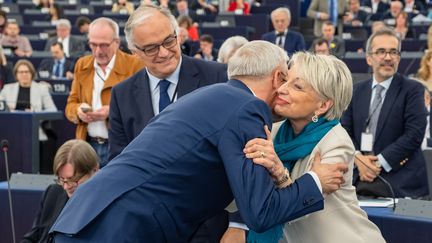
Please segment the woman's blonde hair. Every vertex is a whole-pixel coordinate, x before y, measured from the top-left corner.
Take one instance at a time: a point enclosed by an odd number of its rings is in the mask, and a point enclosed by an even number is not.
[[[351,73],[345,63],[331,55],[317,55],[307,52],[298,52],[293,55],[289,63],[289,67],[296,65],[299,77],[309,83],[321,98],[325,100],[333,100],[333,105],[326,113],[324,116],[329,120],[338,119],[342,116],[343,111],[347,109],[352,97],[353,87],[353,83]]]
[[[431,73],[430,72],[430,68],[428,63],[430,60],[432,56],[432,50],[427,50],[421,59],[420,64],[416,77],[423,81],[427,81]]]

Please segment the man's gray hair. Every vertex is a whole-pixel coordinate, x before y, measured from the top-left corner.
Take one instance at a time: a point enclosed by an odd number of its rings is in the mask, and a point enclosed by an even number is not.
[[[246,43],[249,41],[244,37],[242,36],[232,36],[224,41],[219,50],[218,55],[217,61],[223,63],[227,63],[229,59],[237,49],[238,49]]]
[[[288,19],[291,19],[291,13],[289,9],[290,8],[284,7],[280,7],[276,9],[271,12],[271,17],[272,21],[274,18],[274,14],[279,13],[277,12],[282,12],[286,14],[288,17]]]
[[[125,26],[125,36],[128,44],[128,48],[132,51],[137,49],[133,37],[133,32],[136,26],[143,24],[146,20],[158,12],[162,14],[169,19],[171,25],[176,35],[178,35],[179,31],[179,27],[177,22],[175,18],[168,9],[162,7],[150,5],[144,5],[139,6],[130,16]]]
[[[71,24],[69,20],[67,19],[59,19],[56,24],[56,28],[59,27],[67,27],[65,28],[71,29]]]
[[[374,38],[375,38],[378,36],[391,36],[396,38],[398,42],[398,50],[401,51],[401,40],[399,36],[397,35],[395,31],[389,28],[385,27],[382,28],[378,30],[369,37],[366,44],[366,53],[367,55],[371,53],[372,51],[372,45],[371,45]]]
[[[317,55],[306,52],[298,52],[292,56],[288,66],[292,67],[294,64],[297,68],[298,76],[313,87],[313,88],[323,100],[333,100],[333,106],[329,109],[325,115],[325,118],[329,120],[338,119],[342,116],[343,111],[347,109],[352,97],[353,87],[353,83],[351,73],[345,63],[331,55]]]
[[[252,41],[245,44],[239,49],[235,52],[233,56],[229,59],[228,64],[228,78],[231,79],[239,77],[264,78],[270,76],[274,70],[282,65],[288,61],[288,57],[284,51],[284,50],[272,43],[266,41],[262,41]]]
[[[118,39],[120,38],[119,33],[119,27],[117,23],[113,20],[109,18],[105,17],[100,17],[91,22],[89,26],[89,31],[93,31],[91,30],[98,24],[105,24],[107,25],[113,30],[114,36],[113,38]]]

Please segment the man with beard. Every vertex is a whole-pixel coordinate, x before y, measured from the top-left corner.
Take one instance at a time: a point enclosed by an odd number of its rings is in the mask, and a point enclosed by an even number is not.
[[[88,38],[92,54],[79,59],[75,65],[74,78],[72,85],[71,92],[68,98],[65,113],[66,117],[72,122],[77,124],[76,135],[77,139],[87,140],[97,153],[100,158],[100,167],[102,167],[108,162],[108,125],[109,106],[111,95],[111,87],[126,79],[143,67],[142,64],[138,59],[119,50],[120,39],[119,34],[119,28],[116,22],[108,18],[100,18],[93,21],[90,25]]]
[[[428,194],[428,186],[424,158],[420,147],[425,131],[427,113],[424,103],[424,89],[421,84],[407,78],[396,72],[400,61],[401,41],[393,30],[383,28],[371,35],[367,42],[366,60],[373,70],[373,79],[355,84],[352,101],[341,122],[350,135],[355,145],[357,152],[355,162],[357,167],[354,172],[353,182],[356,186],[358,195],[391,197],[392,193],[378,176],[382,176],[390,183],[396,197],[410,197],[417,198]]]

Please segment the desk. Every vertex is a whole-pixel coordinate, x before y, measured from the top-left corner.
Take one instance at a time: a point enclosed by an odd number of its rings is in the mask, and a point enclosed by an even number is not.
[[[372,221],[380,228],[381,232],[388,243],[428,243],[432,242],[432,219],[400,215],[394,214],[391,208],[381,208],[363,207],[363,211],[364,209],[368,215],[369,219]]]
[[[11,191],[14,216],[15,230],[17,242],[20,242],[22,237],[26,233],[31,229],[34,220],[36,216],[40,206],[40,202],[44,189],[12,189],[12,193]],[[12,232],[11,228],[9,208],[7,188],[7,182],[0,182],[0,238],[1,236],[0,242],[12,242]],[[4,174],[4,170],[0,172]]]
[[[15,172],[37,173],[39,170],[39,131],[40,121],[47,120],[58,120],[63,118],[62,112],[5,112],[0,114],[0,119],[2,122],[2,126],[0,126],[0,139],[7,139],[9,142],[9,152],[8,156],[10,173]],[[5,172],[4,156],[1,152],[0,159],[0,180],[5,180],[6,177]]]

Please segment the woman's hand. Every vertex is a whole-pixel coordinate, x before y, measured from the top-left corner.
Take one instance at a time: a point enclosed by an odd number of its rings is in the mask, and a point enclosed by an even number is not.
[[[247,142],[243,151],[246,157],[253,160],[254,164],[259,164],[267,169],[273,178],[277,180],[284,176],[285,173],[283,164],[275,152],[273,142],[271,138],[271,134],[266,124],[264,128],[268,139],[256,138],[251,140]]]

